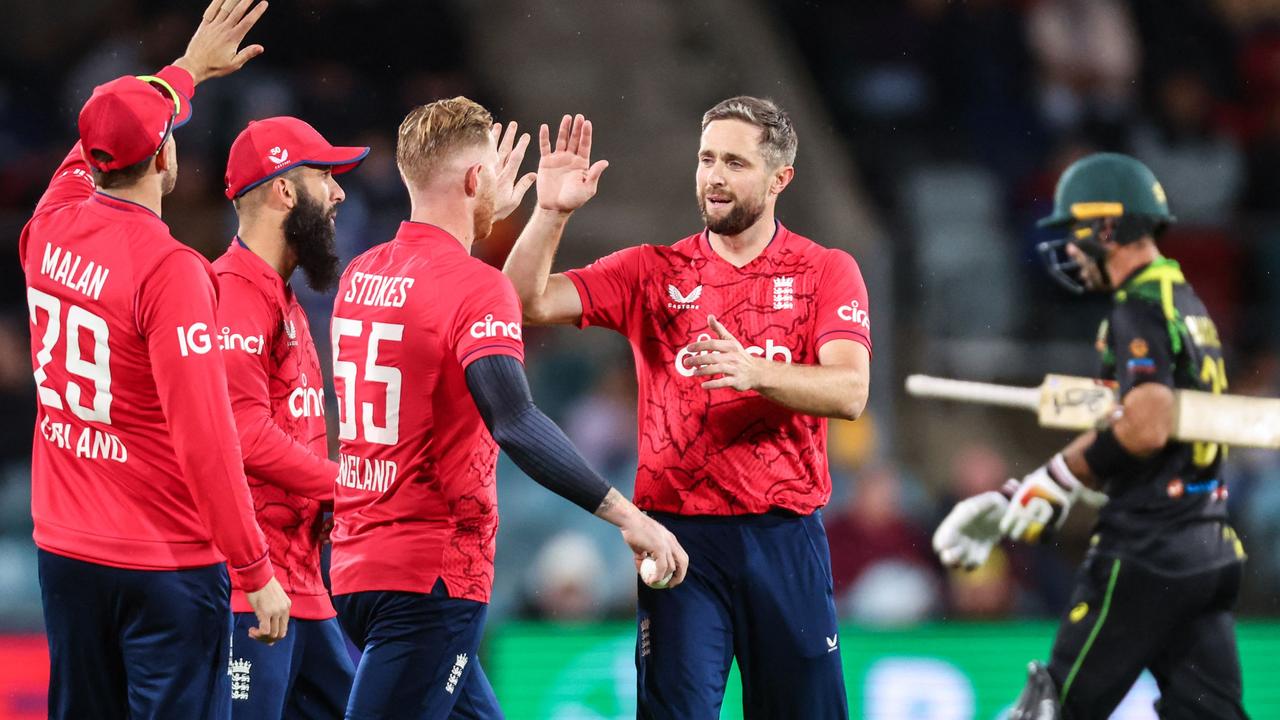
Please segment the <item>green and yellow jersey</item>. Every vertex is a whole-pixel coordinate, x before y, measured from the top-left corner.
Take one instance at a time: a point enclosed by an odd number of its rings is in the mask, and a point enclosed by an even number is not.
[[[1243,559],[1243,552],[1233,530],[1226,524],[1226,485],[1221,472],[1227,448],[1219,444],[1171,442],[1135,469],[1101,481],[1110,500],[1100,513],[1095,542],[1099,552],[1127,557],[1160,572],[1195,572]],[[1177,262],[1162,257],[1133,273],[1116,290],[1112,310],[1099,329],[1097,346],[1102,356],[1101,378],[1117,383],[1120,397],[1143,383],[1159,383],[1174,389],[1189,389],[1220,393],[1227,389],[1227,376],[1217,329],[1198,296],[1187,282]]]

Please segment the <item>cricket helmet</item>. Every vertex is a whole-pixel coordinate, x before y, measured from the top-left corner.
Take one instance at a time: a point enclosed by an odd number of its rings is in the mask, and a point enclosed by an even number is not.
[[[1105,226],[1110,229],[1106,239],[1120,245],[1132,243],[1145,236],[1157,237],[1175,218],[1170,212],[1164,189],[1148,167],[1133,157],[1116,153],[1095,153],[1078,160],[1065,170],[1057,183],[1052,214],[1038,221],[1038,227],[1068,229],[1072,232],[1068,238],[1041,243],[1038,247],[1041,257],[1054,279],[1077,294],[1086,288],[1080,276],[1081,266],[1066,254],[1066,246],[1073,243],[1097,264],[1105,277],[1105,249],[1099,236]]]

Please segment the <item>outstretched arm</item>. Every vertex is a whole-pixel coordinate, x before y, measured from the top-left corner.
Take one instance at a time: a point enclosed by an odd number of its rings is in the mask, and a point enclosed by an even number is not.
[[[549,128],[545,124],[540,127],[539,139],[541,155],[536,181],[538,205],[516,242],[502,270],[512,282],[521,300],[525,322],[537,324],[564,324],[578,322],[584,310],[576,289],[564,274],[550,274],[551,266],[566,224],[571,214],[596,194],[600,176],[608,165],[607,161],[590,162],[592,126],[581,114],[573,117],[566,115],[561,120],[554,150],[551,145]]]
[[[468,387],[484,422],[499,445],[523,471],[541,485],[618,527],[635,556],[637,571],[645,557],[652,557],[657,564],[658,578],[672,573],[671,588],[684,579],[689,558],[673,535],[611,487],[591,468],[559,427],[542,413],[533,402],[522,365],[515,358],[504,355],[489,355],[472,362],[465,370]]]

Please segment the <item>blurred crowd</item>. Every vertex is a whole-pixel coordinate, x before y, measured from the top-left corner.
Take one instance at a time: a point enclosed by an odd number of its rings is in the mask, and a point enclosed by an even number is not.
[[[1280,396],[1280,2],[1273,0],[870,0],[837,2],[766,0],[814,79],[890,236],[896,283],[894,333],[966,340],[1069,341],[1088,350],[1101,312],[1100,302],[1067,304],[1034,262],[1034,220],[1048,211],[1055,177],[1073,159],[1100,148],[1133,152],[1161,177],[1179,222],[1161,243],[1187,270],[1229,345],[1234,393]],[[234,215],[221,193],[226,152],[236,133],[252,118],[290,113],[306,119],[336,143],[373,147],[364,166],[340,179],[347,196],[337,223],[344,260],[389,237],[409,209],[394,164],[394,129],[410,106],[463,93],[502,113],[502,88],[483,87],[473,72],[457,5],[403,0],[279,0],[259,26],[268,51],[233,79],[199,87],[194,120],[178,133],[181,176],[164,214],[176,237],[212,257],[222,252],[235,230]],[[1052,616],[1062,610],[1073,566],[1087,539],[1088,517],[1072,518],[1059,546],[1001,548],[975,573],[946,573],[928,547],[931,529],[956,499],[990,489],[1031,468],[1010,460],[1013,441],[995,425],[973,427],[943,462],[924,461],[909,432],[868,417],[831,424],[832,503],[826,510],[838,607],[852,621],[899,625],[944,618],[987,619]],[[56,13],[43,3],[18,3],[0,34],[0,245],[14,258],[20,229],[74,136],[77,110],[96,84],[120,75],[154,70],[178,56],[203,3],[156,0],[64,0]],[[501,523],[494,615],[574,621],[631,616],[635,571],[614,530],[533,484],[504,458],[499,467]],[[526,337],[535,398],[612,483],[629,492],[635,465],[635,382],[626,345],[600,331],[530,330]],[[34,407],[20,266],[0,262],[0,512],[0,630],[39,627],[40,615],[29,511],[29,459]],[[1280,612],[1280,471],[1278,454],[1232,450],[1229,463],[1232,511],[1251,554],[1243,608],[1257,612]],[[297,285],[325,358],[330,300]],[[476,252],[499,263],[520,225],[517,216]],[[900,350],[894,362],[907,371],[916,359]]]

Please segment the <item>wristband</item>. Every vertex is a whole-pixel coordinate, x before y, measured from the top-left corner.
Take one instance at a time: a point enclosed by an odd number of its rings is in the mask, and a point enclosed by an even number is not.
[[[1144,460],[1135,456],[1122,446],[1111,429],[1098,431],[1093,444],[1085,450],[1083,457],[1090,470],[1098,479],[1106,479],[1132,471],[1141,466]]]

